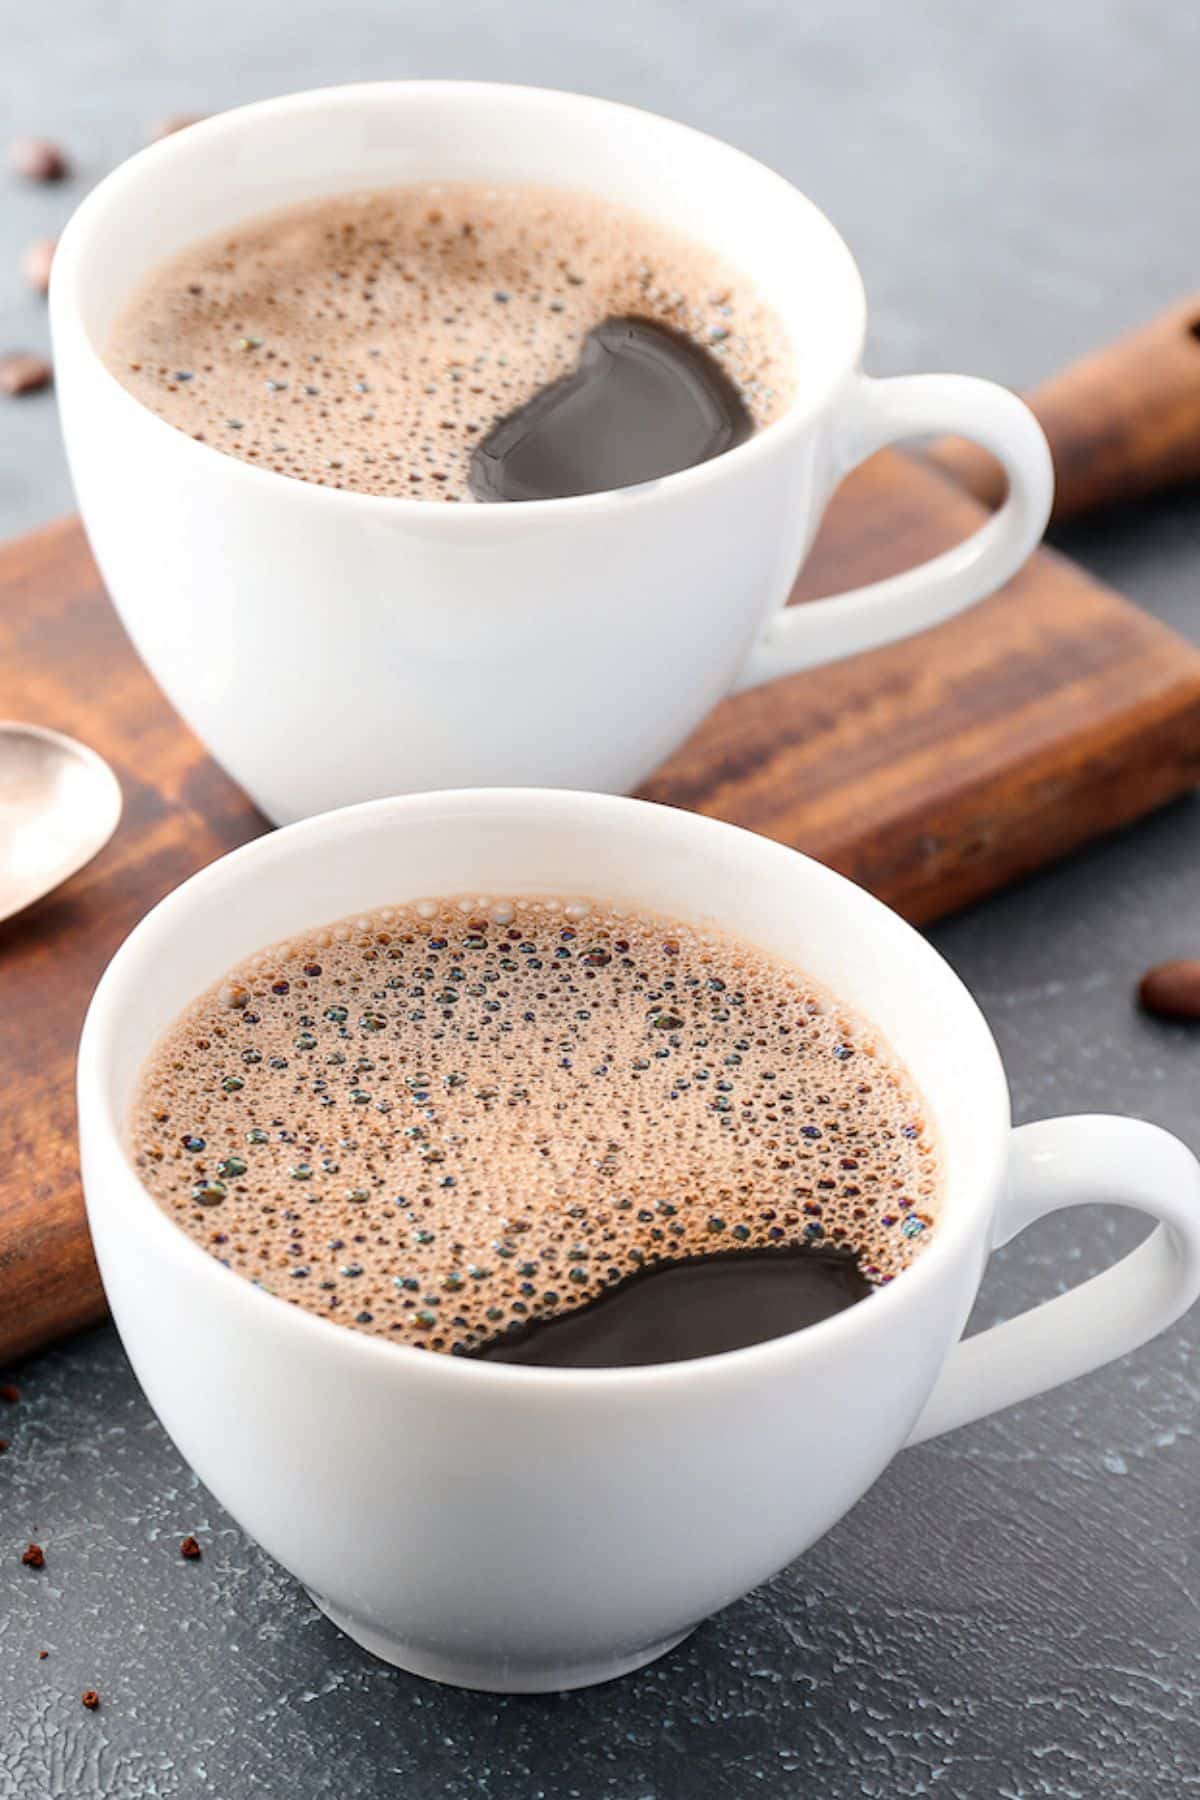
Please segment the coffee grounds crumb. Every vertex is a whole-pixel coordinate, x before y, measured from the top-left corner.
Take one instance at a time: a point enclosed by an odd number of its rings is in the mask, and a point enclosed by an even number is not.
[[[9,163],[14,173],[32,182],[53,182],[63,179],[70,171],[69,160],[60,146],[47,139],[28,137],[13,141],[9,147]]]
[[[22,1564],[35,1569],[40,1569],[44,1567],[45,1561],[44,1553],[40,1545],[30,1541],[21,1558]]]
[[[37,1652],[38,1660],[46,1660],[50,1654],[47,1649],[42,1649]]]
[[[0,1439],[0,1454],[7,1452],[9,1445],[9,1440],[5,1439]]]
[[[100,1704],[100,1695],[96,1689],[86,1689],[81,1696],[81,1701],[84,1707],[90,1710],[96,1710]]]
[[[180,1545],[180,1553],[183,1558],[191,1560],[199,1559],[202,1555],[202,1550],[200,1544],[194,1536],[188,1535],[182,1541]]]
[[[42,390],[49,385],[53,377],[52,365],[47,359],[33,353],[14,352],[0,355],[0,392],[12,397],[21,396]]]
[[[12,1404],[18,1403],[21,1397],[19,1388],[11,1383],[2,1383],[0,1387],[0,1401]]]

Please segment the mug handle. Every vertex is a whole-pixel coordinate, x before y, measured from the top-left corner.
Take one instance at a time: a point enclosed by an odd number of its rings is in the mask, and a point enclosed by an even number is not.
[[[1003,585],[1039,542],[1049,517],[1053,493],[1053,469],[1045,435],[1031,411],[1015,394],[991,382],[966,376],[931,374],[877,380],[859,376],[841,403],[836,424],[839,479],[881,447],[901,439],[946,434],[971,438],[998,458],[1008,478],[1008,495],[1000,509],[960,544],[914,568],[842,594],[774,612],[764,626],[736,681],[735,692],[903,638],[947,619]]]
[[[1013,1133],[1009,1188],[996,1213],[991,1247],[1003,1245],[1033,1221],[1065,1208],[1095,1201],[1131,1206],[1162,1221],[1143,1243],[1109,1269],[1064,1294],[955,1346],[907,1442],[912,1445],[1067,1382],[1131,1351],[1178,1319],[1200,1294],[1200,1164],[1184,1144],[1161,1128],[1138,1120],[1100,1115],[1055,1118],[1021,1127]]]

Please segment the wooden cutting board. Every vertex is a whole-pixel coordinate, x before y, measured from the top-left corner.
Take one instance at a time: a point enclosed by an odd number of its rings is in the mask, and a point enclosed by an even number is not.
[[[1200,780],[1200,652],[1053,552],[1041,551],[999,595],[927,635],[727,700],[647,787],[649,797],[743,824],[804,850],[849,875],[918,923],[936,918],[1147,812]],[[79,1196],[72,1078],[78,1028],[95,982],[119,942],[153,903],[194,870],[267,827],[184,727],[139,663],[102,589],[77,520],[66,520],[0,549],[0,714],[63,729],[102,752],[113,764],[124,791],[124,818],[109,848],[62,889],[0,927],[0,1143],[0,1362],[96,1320],[105,1311]],[[943,472],[888,452],[863,467],[837,494],[795,599],[846,589],[932,555],[975,528],[982,508]],[[1062,497],[1067,507],[1089,460],[1062,420],[1056,453],[1068,474]],[[987,479],[965,452],[946,447],[941,460],[983,488]],[[1138,477],[1147,488],[1145,444],[1136,432]],[[1109,473],[1106,500],[1121,491]]]

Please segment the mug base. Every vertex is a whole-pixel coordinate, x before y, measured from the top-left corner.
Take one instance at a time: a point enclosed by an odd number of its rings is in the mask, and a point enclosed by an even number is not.
[[[618,1657],[577,1664],[513,1667],[503,1662],[477,1663],[443,1656],[408,1644],[355,1618],[308,1589],[311,1600],[330,1622],[366,1651],[399,1669],[443,1684],[476,1691],[496,1693],[549,1693],[588,1687],[632,1673],[669,1652],[690,1635],[694,1625],[653,1644]]]

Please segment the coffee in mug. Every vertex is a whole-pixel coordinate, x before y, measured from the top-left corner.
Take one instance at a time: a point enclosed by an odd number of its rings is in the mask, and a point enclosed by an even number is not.
[[[212,1255],[278,1297],[357,1330],[423,1350],[578,1368],[668,1362],[742,1347],[810,1325],[865,1299],[902,1272],[935,1232],[942,1178],[936,1132],[913,1082],[872,1025],[790,964],[716,929],[596,900],[547,896],[514,900],[454,898],[407,903],[302,935],[244,961],[189,1008],[152,1054],[134,1107],[129,1140],[138,1172],[165,1212]]]
[[[784,412],[795,389],[791,352],[782,323],[743,275],[701,242],[601,196],[565,190],[453,183],[417,185],[311,201],[250,220],[174,254],[143,281],[115,324],[106,359],[113,374],[149,409],[198,440],[275,473],[366,494],[451,501],[544,499],[620,488],[678,472],[734,447]]]

